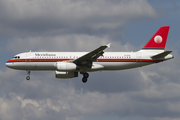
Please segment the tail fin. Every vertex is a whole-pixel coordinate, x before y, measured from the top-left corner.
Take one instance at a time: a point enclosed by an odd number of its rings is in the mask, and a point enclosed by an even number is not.
[[[164,49],[165,47],[168,34],[168,33],[170,26],[163,26],[159,28],[159,29],[153,36],[149,41],[143,48],[144,49]]]

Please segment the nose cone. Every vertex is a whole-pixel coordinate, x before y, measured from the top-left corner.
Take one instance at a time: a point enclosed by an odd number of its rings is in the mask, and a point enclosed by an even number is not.
[[[10,64],[12,63],[6,62],[5,65],[10,68],[11,65]]]
[[[10,62],[8,61],[4,64],[9,68],[15,69],[14,68],[15,66],[13,62]]]

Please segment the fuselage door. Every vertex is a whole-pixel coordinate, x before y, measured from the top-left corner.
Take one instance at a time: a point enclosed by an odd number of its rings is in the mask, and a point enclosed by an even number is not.
[[[141,62],[141,53],[137,53],[136,56],[136,62]]]
[[[31,51],[27,53],[26,52],[26,57],[25,61],[27,62],[31,62]]]

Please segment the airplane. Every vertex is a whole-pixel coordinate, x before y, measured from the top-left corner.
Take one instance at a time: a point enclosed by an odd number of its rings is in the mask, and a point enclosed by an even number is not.
[[[46,70],[55,71],[55,77],[64,79],[67,78],[71,78],[78,77],[78,73],[82,74],[83,75],[82,82],[86,83],[89,76],[89,72],[101,71],[110,70],[121,70],[135,68],[153,64],[165,61],[174,58],[174,56],[170,54],[173,51],[164,51],[167,39],[170,26],[163,26],[159,28],[159,29],[152,37],[144,47],[138,51],[134,52],[104,52],[105,48],[110,48],[110,43],[106,45],[101,46],[98,48],[90,52],[30,52],[32,51],[21,53],[16,55],[11,59],[6,62],[6,66],[12,69],[22,70],[26,70],[28,75],[25,79],[30,80],[30,71]]]

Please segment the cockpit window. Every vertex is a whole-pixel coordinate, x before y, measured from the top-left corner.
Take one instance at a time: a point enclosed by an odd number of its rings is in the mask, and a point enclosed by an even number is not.
[[[20,56],[14,56],[13,59],[20,59]]]

